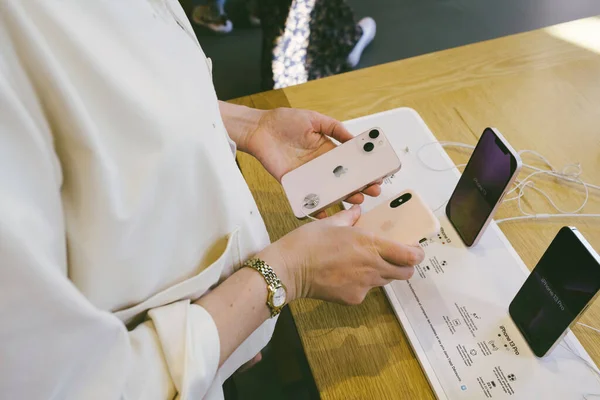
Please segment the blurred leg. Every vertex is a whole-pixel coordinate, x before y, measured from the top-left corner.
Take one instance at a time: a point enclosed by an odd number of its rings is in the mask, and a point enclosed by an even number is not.
[[[225,0],[201,0],[198,5],[194,8],[192,15],[192,20],[197,24],[205,27],[217,33],[229,33],[233,28],[233,24],[228,18],[224,10]]]
[[[286,21],[292,4],[292,0],[258,0],[258,11],[263,35],[263,39],[261,59],[261,78],[262,90],[268,90],[273,89],[274,85],[272,64],[273,62],[273,52],[275,45],[276,39],[280,37],[285,27]]]
[[[259,5],[263,31],[263,43],[262,72],[264,89],[280,88],[344,72],[357,64],[363,49],[373,39],[374,30],[361,19],[361,24],[370,29],[369,35],[363,35],[363,29],[356,23],[353,12],[344,0],[260,0]]]
[[[250,24],[254,27],[259,27],[261,24],[258,8],[258,0],[246,0],[246,6],[248,13]]]
[[[360,38],[351,52],[348,56],[348,65],[352,68],[357,66],[364,50],[372,41],[376,34],[376,24],[372,17],[365,17],[358,22],[358,26],[362,29],[362,34]]]
[[[345,0],[318,0],[313,13],[310,41],[307,51],[307,67],[309,74],[309,80],[317,79],[348,71],[350,67],[348,63],[348,57],[362,36],[362,28],[357,24],[352,10]]]

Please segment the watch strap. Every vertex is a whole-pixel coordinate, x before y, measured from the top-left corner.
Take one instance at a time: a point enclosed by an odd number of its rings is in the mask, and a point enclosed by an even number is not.
[[[281,281],[277,276],[272,267],[262,260],[257,258],[253,258],[245,262],[244,266],[254,269],[262,275],[268,286],[268,291],[274,293],[277,289],[281,287],[285,288]],[[283,306],[277,307],[269,301],[266,302],[271,311],[271,316],[274,317],[280,313]],[[270,298],[268,295],[268,299]]]
[[[269,286],[277,287],[281,286],[281,281],[277,276],[272,268],[261,259],[254,258],[247,261],[245,265],[254,269],[258,271],[263,277]]]

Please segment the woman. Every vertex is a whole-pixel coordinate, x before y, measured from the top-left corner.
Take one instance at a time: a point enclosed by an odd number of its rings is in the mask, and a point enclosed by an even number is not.
[[[193,22],[218,34],[225,34],[230,33],[233,29],[233,23],[228,17],[225,11],[225,6],[226,0],[197,0],[191,15]],[[260,20],[257,15],[257,7],[256,0],[244,0],[245,7],[248,12],[248,19],[251,25],[255,27],[260,26]]]
[[[192,14],[192,18],[195,23],[208,29],[218,34],[225,34],[230,33],[233,29],[233,24],[224,11],[225,0],[202,0],[194,8]]]
[[[376,32],[376,22],[368,16],[356,23],[352,10],[344,0],[259,0],[259,13],[263,28],[262,73],[263,90],[282,88],[348,71],[358,65],[363,51],[374,39]]]
[[[369,288],[412,276],[412,266],[423,258],[420,249],[389,242],[352,227],[360,213],[357,208],[308,224],[270,245],[260,214],[234,161],[234,148],[254,154],[277,180],[285,173],[333,147],[328,135],[343,141],[351,137],[339,122],[314,112],[284,109],[265,112],[218,102],[211,81],[210,60],[205,58],[178,3],[173,0],[94,1],[64,0],[60,2],[0,0],[0,263],[0,398],[38,399],[189,398],[221,399],[223,381],[262,349],[270,338],[278,309],[299,296],[353,304],[361,302]],[[276,275],[287,288],[273,304],[266,281]],[[367,188],[366,194],[378,195],[379,187]],[[361,202],[361,193],[351,200]]]

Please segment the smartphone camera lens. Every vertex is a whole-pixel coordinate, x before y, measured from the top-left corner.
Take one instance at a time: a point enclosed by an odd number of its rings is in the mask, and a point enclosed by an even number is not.
[[[363,147],[364,151],[367,152],[371,152],[374,148],[374,144],[370,142],[367,142]]]
[[[410,200],[412,197],[413,196],[409,193],[406,193],[401,196],[397,198],[390,203],[390,207],[392,208],[396,208]]]
[[[369,132],[369,137],[372,139],[377,139],[375,138],[379,137],[379,131],[376,129],[374,129]]]

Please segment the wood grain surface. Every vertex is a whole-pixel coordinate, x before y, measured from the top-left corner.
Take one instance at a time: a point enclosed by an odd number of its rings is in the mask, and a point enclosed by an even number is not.
[[[418,112],[438,139],[475,144],[485,126],[497,127],[517,150],[532,149],[544,154],[558,170],[567,164],[579,162],[583,168],[582,180],[600,185],[600,54],[552,36],[546,29],[443,51],[240,99],[235,102],[265,109],[283,106],[312,109],[345,120],[400,107],[412,107]],[[433,394],[402,330],[381,290],[373,290],[361,306],[347,307],[310,300],[298,301],[290,306],[322,399],[432,399]],[[565,225],[576,225],[596,249],[600,251],[600,220],[566,218],[561,220],[509,222],[500,227],[529,268],[534,266],[558,230]],[[239,162],[264,217],[273,241],[301,224],[294,217],[279,185],[249,156],[240,154]],[[567,210],[577,208],[585,194],[578,185],[560,185],[552,178],[540,178],[535,185],[546,190],[557,204]],[[600,334],[577,325],[573,330],[598,365],[600,361]],[[528,192],[522,206],[529,212],[554,213],[547,200],[534,192]],[[588,309],[581,321],[600,328],[600,302]],[[600,213],[600,192],[591,190],[589,202],[583,212]],[[520,215],[515,202],[502,205],[497,218]],[[455,162],[464,162],[469,156],[464,151],[447,150]],[[526,155],[524,161],[542,165]]]

